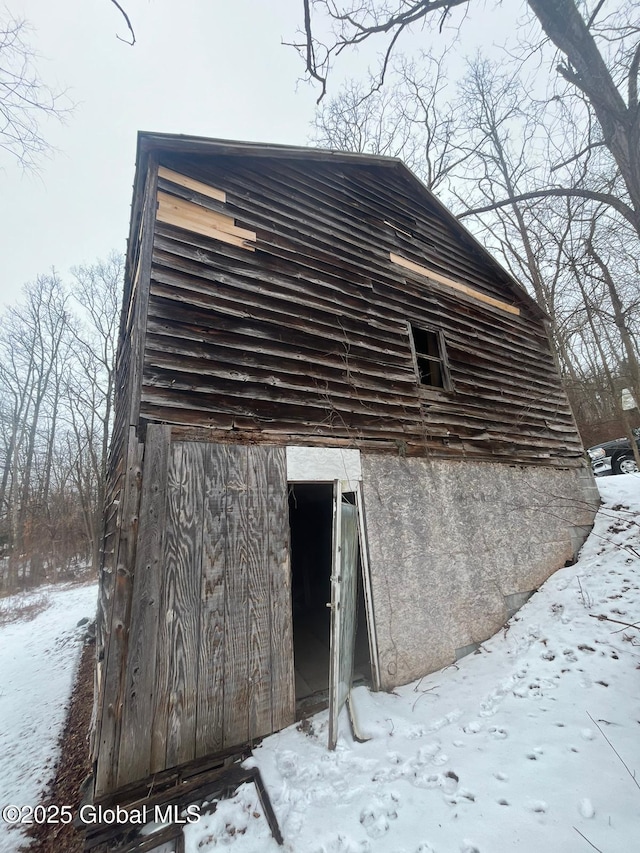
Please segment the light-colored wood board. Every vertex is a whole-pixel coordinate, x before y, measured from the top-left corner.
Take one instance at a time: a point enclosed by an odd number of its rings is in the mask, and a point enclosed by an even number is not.
[[[140,506],[140,518],[129,635],[123,713],[122,734],[120,742],[118,769],[118,787],[145,777],[150,773],[151,739],[151,721],[156,680],[156,654],[164,546],[166,485],[170,439],[170,427],[166,425],[150,424],[146,430],[145,453]]]
[[[248,634],[249,710],[249,731],[251,740],[269,733],[272,725],[271,702],[271,614],[268,551],[268,505],[266,464],[267,448],[250,445],[247,450],[248,459],[247,508],[247,568],[249,629]]]
[[[158,191],[158,202],[157,219],[162,222],[217,239],[245,248],[252,248],[244,241],[255,242],[256,238],[256,233],[236,226],[233,218],[200,206],[194,203],[166,193]]]
[[[490,296],[466,285],[449,278],[394,253],[390,251],[390,257],[391,261],[413,272],[454,289],[464,294],[484,303],[517,316],[521,315],[520,309],[503,301]]]
[[[272,730],[277,731],[293,723],[295,719],[295,689],[293,647],[293,639],[288,491],[286,471],[286,451],[284,447],[266,447],[267,510],[268,524],[267,558],[269,573],[271,617],[272,721]]]
[[[249,738],[248,643],[248,605],[247,503],[247,446],[233,445],[229,447],[227,490],[227,548],[226,559],[227,591],[225,605],[225,656],[224,743],[225,747],[247,742]]]
[[[197,724],[196,735],[196,758],[223,750],[224,741],[223,733],[225,692],[225,634],[226,566],[228,447],[220,444],[205,445],[204,478],[203,548],[201,586]]]
[[[256,240],[255,232],[236,226],[234,218],[230,215],[206,208],[196,203],[159,190],[157,194],[159,217],[163,222],[162,213],[166,211],[172,211],[177,215],[183,215],[184,217],[197,223],[203,223],[216,229],[247,240]]]
[[[173,183],[187,188],[226,204],[226,194],[224,191],[182,174],[163,166],[159,166],[158,172],[158,176]]]

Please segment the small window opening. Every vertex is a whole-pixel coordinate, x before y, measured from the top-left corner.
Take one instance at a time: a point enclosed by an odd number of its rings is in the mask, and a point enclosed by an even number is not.
[[[429,387],[447,389],[449,385],[445,357],[444,344],[441,334],[435,331],[423,329],[411,325],[410,327],[416,366],[420,384]]]

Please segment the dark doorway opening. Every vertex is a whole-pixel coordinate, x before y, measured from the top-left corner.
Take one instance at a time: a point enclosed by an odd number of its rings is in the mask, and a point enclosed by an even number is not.
[[[331,586],[334,492],[332,483],[298,483],[289,485],[289,513],[291,540],[293,630],[296,701],[300,717],[326,706],[328,699],[329,678],[331,609]],[[371,683],[371,671],[365,607],[360,566],[358,573],[358,592],[356,600],[356,613],[357,625],[354,660],[354,683]]]

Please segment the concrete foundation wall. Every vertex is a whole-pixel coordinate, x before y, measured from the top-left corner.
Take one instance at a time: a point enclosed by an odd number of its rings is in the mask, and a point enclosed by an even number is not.
[[[591,473],[587,468],[566,470],[511,466],[502,464],[362,455],[363,486],[372,589],[380,662],[381,686],[387,689],[410,681],[450,663],[478,643],[492,635],[548,576],[574,558],[590,530],[600,498]]]

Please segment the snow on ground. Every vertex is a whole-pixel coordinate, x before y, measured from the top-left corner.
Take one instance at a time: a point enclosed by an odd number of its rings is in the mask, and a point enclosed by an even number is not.
[[[355,744],[343,719],[342,735],[335,753],[326,750],[327,713],[318,714],[307,727],[292,727],[265,740],[252,759],[260,768],[290,853],[573,853],[634,853],[640,846],[640,716],[640,475],[626,475],[599,480],[604,505],[577,564],[556,573],[502,631],[458,663],[389,694],[355,690],[359,725],[371,740]],[[34,803],[48,775],[79,648],[77,620],[95,609],[95,587],[49,590],[51,607],[31,622],[0,627],[0,802]],[[244,785],[234,798],[220,803],[216,812],[185,828],[186,853],[202,853],[223,847],[238,853],[275,853],[280,849],[272,839],[252,785]],[[0,838],[2,850],[14,849]]]
[[[640,786],[630,774],[640,777],[640,630],[619,623],[640,623],[640,476],[628,474],[599,480],[604,505],[577,564],[556,573],[503,630],[462,661],[389,694],[373,694],[360,687],[356,692],[358,718],[371,740],[354,744],[343,719],[343,736],[333,754],[326,750],[327,714],[316,715],[308,732],[292,727],[265,740],[255,754],[285,839],[284,850],[305,853],[544,853],[629,853],[640,849]],[[271,838],[253,787],[247,784],[234,799],[219,804],[217,812],[185,828],[188,853],[231,847],[235,853],[275,853],[279,848]]]
[[[42,792],[50,780],[57,755],[57,741],[63,725],[86,628],[76,624],[83,618],[94,619],[97,596],[97,584],[81,585],[66,584],[44,587],[0,601],[2,613],[9,613],[15,608],[38,611],[34,618],[3,624],[0,617],[0,805],[34,806],[38,803]],[[12,829],[0,819],[0,849],[6,853],[14,853],[24,840],[20,833]]]

